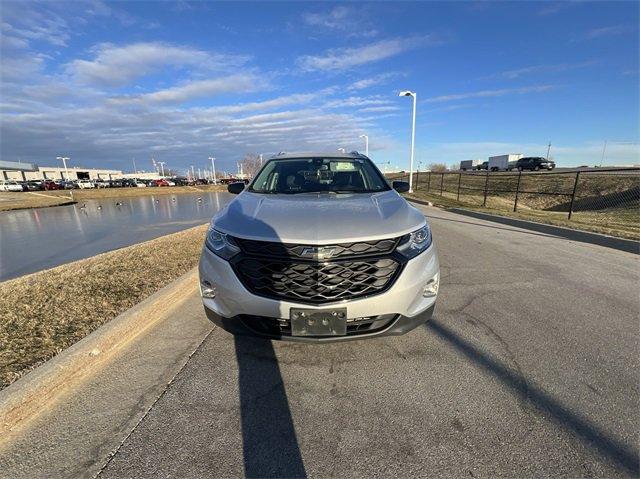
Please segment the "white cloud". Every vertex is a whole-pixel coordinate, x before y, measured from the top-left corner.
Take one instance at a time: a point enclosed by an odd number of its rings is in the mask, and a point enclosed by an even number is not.
[[[190,67],[205,70],[215,70],[226,69],[246,63],[246,57],[217,54],[183,46],[176,46],[160,42],[149,42],[145,43],[138,43],[122,46],[117,46],[108,43],[99,45],[94,51],[94,60],[75,60],[66,65],[66,72],[82,83],[95,84],[111,86],[122,86],[137,78],[144,76],[162,67],[170,66],[175,67]]]
[[[158,103],[178,103],[201,97],[217,95],[230,92],[244,93],[256,90],[263,86],[263,82],[255,76],[240,74],[214,79],[192,81],[182,85],[149,93],[139,95],[115,97],[110,100],[113,103],[118,103],[122,104],[133,103],[155,104]]]
[[[22,4],[25,8],[24,10],[15,4],[9,2],[2,7],[7,9],[2,13],[5,20],[2,24],[3,34],[9,34],[22,39],[27,42],[36,41],[43,41],[51,44],[55,46],[65,46],[70,37],[69,32],[71,30],[66,20],[61,16],[51,10],[31,8],[27,2]]]
[[[518,69],[508,70],[483,77],[480,79],[493,79],[497,78],[510,79],[516,79],[526,75],[538,75],[563,72],[590,67],[597,64],[596,60],[583,61],[585,62],[573,63],[550,64],[542,65],[536,65],[524,67]]]
[[[537,13],[542,16],[552,15],[564,10],[580,5],[581,2],[578,0],[565,0],[561,2],[545,2],[544,5]]]
[[[344,29],[348,22],[351,11],[350,9],[344,6],[338,6],[328,11],[320,13],[305,13],[301,16],[304,22],[309,25],[332,29]]]
[[[316,27],[314,32],[332,34],[337,30],[351,37],[372,37],[378,34],[377,30],[371,27],[363,19],[361,7],[358,11],[343,5],[334,7],[330,10],[321,12],[307,12],[302,14],[302,19],[304,23],[312,27]]]
[[[381,106],[376,106],[366,107],[359,110],[361,112],[392,112],[397,111],[401,109],[399,106],[389,105],[385,105]]]
[[[539,86],[534,86],[515,88],[511,88],[490,90],[486,90],[456,94],[445,95],[429,98],[424,101],[427,103],[435,103],[453,101],[472,98],[498,97],[507,95],[518,94],[535,93],[549,91],[558,87],[551,85],[537,85]]]
[[[323,106],[326,108],[349,108],[391,104],[391,100],[385,98],[379,95],[374,95],[366,97],[353,96],[329,101]]]
[[[633,31],[633,29],[626,25],[614,25],[612,26],[608,26],[596,28],[587,31],[585,35],[585,39],[589,40],[607,36],[611,36],[620,35]]]
[[[355,82],[351,84],[348,88],[350,90],[361,90],[365,89],[382,84],[386,83],[390,80],[397,77],[401,76],[401,74],[396,72],[390,72],[372,76]]]
[[[314,56],[310,55],[300,57],[297,61],[298,66],[304,71],[312,71],[319,70],[332,71],[343,70],[386,59],[416,48],[426,45],[440,44],[442,40],[433,35],[426,36],[417,36],[405,38],[397,38],[378,41],[361,47],[332,49],[321,55]]]
[[[296,94],[278,97],[272,99],[259,102],[251,102],[232,105],[222,106],[207,108],[206,111],[210,113],[230,114],[237,113],[242,113],[252,111],[274,109],[292,105],[301,105],[309,103],[309,102],[322,96],[322,92],[318,93]]]

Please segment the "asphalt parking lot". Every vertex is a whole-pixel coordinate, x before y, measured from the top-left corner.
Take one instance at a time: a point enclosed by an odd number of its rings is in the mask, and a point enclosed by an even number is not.
[[[427,208],[442,263],[442,286],[433,321],[404,336],[326,345],[306,345],[233,337],[215,328],[101,471],[101,477],[282,477],[307,476],[380,477],[443,476],[474,477],[605,477],[638,475],[638,428],[639,385],[638,314],[640,310],[638,257],[632,254]],[[197,311],[197,298],[188,303]]]

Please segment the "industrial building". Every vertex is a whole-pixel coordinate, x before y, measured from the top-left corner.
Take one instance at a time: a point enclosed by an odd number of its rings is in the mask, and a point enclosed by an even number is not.
[[[118,170],[72,167],[65,168],[63,167],[43,166],[43,167],[30,163],[7,161],[0,160],[0,180],[13,180],[18,181],[41,180],[47,179],[56,180],[62,179],[75,180],[87,179],[92,180],[107,180],[121,178],[123,177],[123,172]]]

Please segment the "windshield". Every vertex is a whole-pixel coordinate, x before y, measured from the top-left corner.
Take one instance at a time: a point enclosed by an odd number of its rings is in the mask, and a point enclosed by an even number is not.
[[[387,183],[380,173],[368,159],[360,158],[302,158],[298,159],[271,159],[260,172],[250,186],[249,191],[260,193],[276,193],[289,194],[315,192],[355,193],[379,192],[390,189]]]

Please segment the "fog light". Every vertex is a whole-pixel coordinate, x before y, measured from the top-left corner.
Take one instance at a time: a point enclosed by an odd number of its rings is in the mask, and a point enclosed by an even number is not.
[[[438,291],[439,287],[439,276],[437,273],[434,277],[427,282],[423,289],[423,297],[427,298],[429,297],[433,297],[437,296]]]
[[[212,299],[216,297],[216,293],[217,293],[216,289],[210,282],[206,281],[202,281],[200,284],[201,296],[204,298]]]

